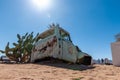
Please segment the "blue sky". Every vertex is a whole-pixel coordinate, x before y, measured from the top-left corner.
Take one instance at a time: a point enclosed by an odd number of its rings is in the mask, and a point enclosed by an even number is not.
[[[110,44],[115,41],[114,35],[120,32],[120,1],[118,0],[50,0],[53,2],[52,7],[51,9],[44,11],[36,9],[36,7],[31,4],[30,0],[0,0],[0,49],[4,49],[7,42],[10,42],[11,44],[17,40],[16,35],[18,33],[22,35],[26,33],[26,32],[30,32],[34,31],[34,33],[40,32],[40,33],[47,29],[50,23],[59,23],[61,27],[62,27],[68,31],[70,32],[73,43],[79,46],[80,49],[82,49],[82,51],[89,53],[92,57],[96,59],[99,58],[107,58],[105,57],[112,59],[111,54],[111,49]]]

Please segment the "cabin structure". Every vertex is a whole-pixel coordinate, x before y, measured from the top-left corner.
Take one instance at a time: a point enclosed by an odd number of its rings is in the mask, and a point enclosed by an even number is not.
[[[52,26],[47,30],[42,33],[38,36],[38,41],[36,42],[32,51],[31,58],[31,62],[35,62],[37,60],[44,59],[42,58],[50,57],[66,61],[74,63],[84,64],[86,65],[90,65],[91,63],[91,61],[92,57],[88,54],[86,53],[81,51],[78,47],[79,46],[77,46],[73,44],[71,39],[70,36],[69,32],[68,32],[62,28],[60,27],[58,26],[60,25],[54,25]]]

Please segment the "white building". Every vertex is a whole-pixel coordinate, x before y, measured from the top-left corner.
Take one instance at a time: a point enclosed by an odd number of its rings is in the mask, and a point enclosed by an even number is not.
[[[118,66],[120,66],[120,34],[118,34],[114,37],[116,37],[116,42],[111,43],[112,56],[113,64],[113,65]]]

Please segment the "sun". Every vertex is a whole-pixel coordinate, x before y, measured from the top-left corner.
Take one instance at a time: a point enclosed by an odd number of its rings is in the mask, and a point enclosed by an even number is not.
[[[32,0],[32,4],[36,7],[41,10],[47,10],[51,7],[52,3],[52,0]]]

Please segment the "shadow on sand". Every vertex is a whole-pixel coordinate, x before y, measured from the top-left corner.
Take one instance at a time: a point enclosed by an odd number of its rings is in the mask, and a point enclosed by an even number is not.
[[[88,65],[82,65],[78,64],[70,63],[60,60],[51,58],[46,58],[48,59],[37,60],[35,63],[35,64],[40,65],[44,65],[56,67],[61,68],[69,69],[74,70],[78,70],[80,71],[90,69],[96,68],[95,67],[91,65],[87,66]]]

